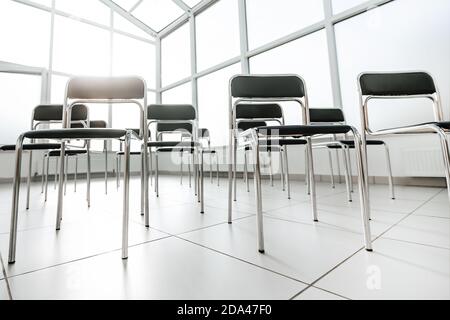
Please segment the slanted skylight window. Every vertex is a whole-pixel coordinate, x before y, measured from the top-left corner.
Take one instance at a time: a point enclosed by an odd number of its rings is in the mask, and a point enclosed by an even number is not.
[[[112,1],[114,2],[118,5],[124,9],[128,11],[136,5],[139,1],[140,0],[116,0]]]
[[[185,13],[181,8],[172,1],[164,0],[143,0],[141,4],[132,12],[133,16],[140,20],[156,31],[160,31],[161,30],[179,17]]]
[[[196,5],[202,1],[200,0],[183,0],[184,3],[188,5],[188,6],[192,8]]]

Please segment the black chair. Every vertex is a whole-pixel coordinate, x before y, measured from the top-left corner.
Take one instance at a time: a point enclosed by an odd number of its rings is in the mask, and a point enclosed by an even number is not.
[[[9,252],[8,262],[13,264],[16,260],[17,227],[18,215],[18,205],[20,186],[21,164],[24,139],[49,139],[61,141],[59,172],[60,176],[59,182],[56,224],[56,230],[60,230],[63,210],[63,193],[64,181],[63,177],[65,164],[64,158],[67,141],[76,140],[94,140],[117,139],[125,137],[125,175],[123,201],[122,255],[123,260],[128,257],[129,198],[130,161],[129,157],[130,141],[133,134],[132,130],[99,128],[71,128],[71,120],[72,109],[75,105],[83,103],[96,104],[126,103],[138,105],[141,112],[141,120],[145,119],[147,114],[146,104],[147,100],[147,90],[145,80],[136,77],[106,78],[76,77],[69,80],[66,91],[63,114],[63,129],[53,129],[25,132],[19,136],[16,146],[16,158],[11,218]],[[140,138],[146,142],[147,132],[144,122],[140,121]]]
[[[317,135],[340,134],[352,133],[355,141],[359,176],[360,180],[359,187],[361,202],[361,212],[366,251],[372,251],[371,235],[370,230],[368,199],[365,180],[366,176],[362,159],[361,139],[356,129],[347,125],[310,125],[307,91],[303,79],[294,75],[260,75],[236,75],[230,81],[230,115],[229,186],[229,213],[228,222],[232,223],[233,170],[235,155],[235,144],[241,138],[245,140],[245,144],[252,147],[255,165],[255,185],[258,238],[258,251],[264,253],[263,218],[259,151],[263,146],[272,145],[279,145],[280,140],[296,137],[306,139],[309,168],[309,175],[313,220],[318,221],[315,187],[312,145],[311,138]],[[303,121],[303,125],[285,125],[254,128],[239,134],[236,129],[234,122],[236,115],[236,105],[244,103],[273,103],[291,101],[299,104]]]
[[[348,140],[344,134],[344,138],[342,141],[335,136],[333,136],[333,140],[321,143],[313,143],[313,148],[329,148],[329,157],[331,178],[333,189],[334,187],[334,176],[332,159],[331,154],[331,150],[342,150],[343,152],[344,165],[348,199],[351,203],[352,199],[353,186],[352,171],[350,152],[351,149],[355,149],[355,145],[353,140]],[[316,109],[310,108],[310,118],[311,124],[345,124],[346,122],[343,110],[338,108],[328,109],[327,108],[321,109]],[[366,142],[368,146],[380,146],[384,148],[390,189],[390,198],[395,199],[394,185],[393,181],[389,148],[383,140],[377,140],[371,139]],[[338,161],[339,163],[339,157],[337,157]]]
[[[203,155],[203,150],[201,145],[198,141],[198,121],[195,108],[191,105],[165,105],[155,104],[148,107],[148,126],[156,124],[156,132],[155,136],[156,140],[149,142],[147,145],[150,150],[150,155],[155,154],[155,189],[157,197],[159,196],[159,153],[163,152],[168,153],[176,153],[185,152],[192,153],[194,158],[194,171],[195,193],[201,205],[201,213],[204,213],[204,206]],[[177,141],[163,141],[163,134],[172,133],[176,131],[182,131],[181,139]],[[184,139],[187,135],[189,137],[187,141]]]
[[[216,169],[216,173],[217,185],[219,186],[220,182],[219,175],[219,162],[217,150],[211,147],[211,138],[209,129],[205,128],[201,128],[199,129],[198,138],[199,142],[202,144],[203,148],[203,153],[209,155],[209,164],[210,178],[210,182],[213,183],[213,156],[215,159]],[[207,146],[205,147],[203,146],[203,142],[206,142]]]
[[[31,120],[31,130],[39,130],[43,127],[49,126],[55,124],[61,125],[63,117],[63,105],[52,104],[50,105],[38,105],[33,110]],[[60,143],[54,143],[46,141],[42,141],[38,142],[32,139],[29,144],[24,144],[22,149],[29,152],[29,159],[28,168],[27,185],[26,208],[28,210],[30,206],[30,196],[31,180],[33,156],[33,151],[41,151],[56,150],[60,149]],[[84,105],[78,105],[73,107],[72,118],[72,123],[84,123],[88,118],[88,108]],[[41,192],[42,194],[44,191],[44,176],[45,162],[47,153],[44,153],[43,158]],[[0,151],[16,151],[16,145],[0,145]]]
[[[368,72],[360,74],[358,78],[358,83],[361,107],[361,120],[364,133],[363,140],[363,154],[365,158],[365,164],[367,165],[367,147],[369,137],[377,137],[389,135],[432,134],[437,134],[440,140],[443,158],[448,191],[450,201],[450,150],[447,138],[450,131],[450,121],[444,121],[440,95],[432,76],[426,72],[416,71],[409,72],[385,72],[381,73],[373,72]],[[378,130],[373,130],[370,126],[368,112],[369,101],[384,99],[416,99],[419,98],[424,98],[428,99],[432,102],[434,114],[434,122],[423,123],[400,127]]]

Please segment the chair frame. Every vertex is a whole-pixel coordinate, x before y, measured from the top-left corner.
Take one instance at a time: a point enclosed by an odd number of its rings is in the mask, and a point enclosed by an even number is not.
[[[228,219],[228,223],[232,224],[232,203],[233,185],[232,181],[233,165],[235,145],[239,140],[235,139],[239,136],[247,140],[246,144],[251,146],[253,150],[256,171],[255,172],[255,187],[257,216],[257,246],[260,253],[265,253],[263,223],[262,200],[261,179],[259,154],[260,148],[260,136],[257,129],[251,129],[239,134],[234,126],[236,104],[247,102],[275,102],[295,102],[299,104],[302,113],[304,125],[310,125],[309,109],[308,102],[308,96],[305,82],[300,76],[291,74],[265,75],[247,75],[236,75],[230,79],[229,88],[229,124],[230,128],[229,137],[229,172]],[[304,93],[303,97],[260,98],[255,97],[243,99],[232,95],[232,82],[238,77],[277,77],[295,77],[303,83],[304,89]],[[361,138],[356,128],[351,127],[355,142],[355,146],[357,151],[359,178],[360,176],[359,191],[361,202],[361,212],[364,236],[365,247],[367,251],[372,251],[372,244],[369,219],[370,215],[370,209],[368,205],[368,195],[365,181],[367,177],[363,163]],[[318,221],[314,174],[313,155],[312,149],[311,136],[305,137],[308,143],[307,146],[309,169],[309,179],[311,190],[311,201],[313,217],[313,221]],[[279,134],[276,138],[283,138]],[[304,135],[300,135],[297,137],[304,137]]]
[[[432,103],[435,122],[443,122],[444,118],[439,89],[437,88],[435,79],[431,74],[425,71],[415,70],[411,71],[377,72],[364,72],[358,75],[358,90],[360,102],[360,112],[362,128],[362,136],[364,164],[367,168],[367,137],[374,137],[398,135],[421,134],[437,134],[441,144],[441,149],[443,157],[449,199],[450,201],[450,149],[448,139],[449,130],[445,130],[434,123],[422,124],[387,129],[377,130],[373,131],[370,126],[368,113],[369,103],[373,100],[383,100],[422,99],[429,99]],[[361,79],[364,75],[371,74],[375,75],[384,74],[398,74],[400,73],[422,73],[428,75],[432,80],[435,87],[435,92],[431,94],[399,95],[364,95],[361,85]]]

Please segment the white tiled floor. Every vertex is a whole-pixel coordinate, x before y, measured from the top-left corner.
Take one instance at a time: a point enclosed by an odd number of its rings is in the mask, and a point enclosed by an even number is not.
[[[227,181],[223,179],[219,187],[206,181],[206,213],[202,215],[192,190],[187,185],[181,186],[178,177],[161,177],[160,197],[150,196],[150,230],[144,227],[140,209],[139,179],[134,178],[131,185],[130,240],[129,260],[120,260],[122,193],[117,191],[111,178],[109,195],[105,195],[102,180],[95,180],[92,189],[92,206],[88,210],[85,201],[85,185],[81,181],[76,195],[70,183],[65,199],[62,229],[57,233],[54,228],[56,207],[56,192],[51,188],[48,201],[44,203],[39,184],[33,184],[31,210],[25,211],[21,200],[17,254],[15,265],[5,265],[7,279],[0,272],[0,299],[7,299],[6,281],[8,281],[13,299],[77,299],[84,298],[129,299],[292,299],[304,300],[349,299],[450,299],[450,211],[447,190],[432,188],[396,187],[397,200],[390,200],[388,186],[371,186],[373,253],[364,252],[358,196],[355,192],[353,203],[347,203],[344,185],[337,185],[335,190],[325,183],[318,183],[319,223],[312,222],[310,206],[303,182],[292,182],[292,200],[287,200],[287,194],[281,190],[279,180],[271,188],[266,181],[263,191],[265,216],[264,220],[266,252],[263,256],[256,251],[256,223],[253,191],[248,193],[242,180],[238,184],[238,201],[234,203],[233,225],[227,224]],[[0,249],[4,262],[7,258],[11,185],[0,185]]]

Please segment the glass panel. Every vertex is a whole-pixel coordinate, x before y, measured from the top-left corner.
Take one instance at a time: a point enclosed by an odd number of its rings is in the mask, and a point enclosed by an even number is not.
[[[151,35],[145,32],[130,22],[119,15],[115,13],[114,16],[114,29],[120,30],[140,37],[152,39]]]
[[[365,2],[367,2],[367,0],[332,0],[333,12],[335,13],[339,13]]]
[[[435,0],[431,6],[429,2],[417,0],[397,0],[343,22],[336,25],[336,32],[340,74],[344,106],[349,122],[359,124],[360,111],[357,84],[357,77],[361,72],[370,71],[390,71],[425,70],[431,73],[434,77],[441,94],[445,111],[446,119],[449,119],[450,83],[450,63],[448,58],[450,54],[450,42],[442,40],[450,38],[450,22],[448,18],[450,10],[450,2],[446,0]],[[422,123],[433,119],[432,108],[420,101],[416,104],[403,103],[403,107],[392,103],[377,103],[371,110],[371,123],[376,128],[382,128],[414,123]]]
[[[54,50],[53,63],[54,70],[81,75],[105,76],[109,75],[110,45],[110,33],[106,30],[83,23],[59,16],[55,16]]]
[[[52,75],[51,82],[51,103],[54,104],[63,104],[66,86],[69,79],[69,77],[56,75]]]
[[[44,6],[51,7],[52,5],[52,0],[32,0],[32,2],[44,5]]]
[[[163,92],[162,96],[162,100],[164,104],[192,104],[192,88],[191,81],[187,83],[179,86],[164,92]]]
[[[333,107],[333,102],[327,46],[325,31],[320,31],[254,57],[250,59],[251,72],[255,74],[298,74],[305,80],[308,93],[310,108]],[[283,106],[287,124],[299,124],[301,120],[301,114],[298,104],[290,103]]]
[[[188,6],[192,8],[193,7],[202,1],[200,0],[183,0],[184,3],[188,5]]]
[[[191,72],[190,49],[190,32],[189,24],[186,24],[162,40],[162,80],[163,86],[170,84],[190,76]]]
[[[184,12],[181,8],[171,1],[163,0],[144,0],[132,13],[135,17],[139,19],[157,31],[161,30],[182,15]]]
[[[129,10],[139,1],[137,0],[114,0],[115,3],[124,9],[128,11]]]
[[[248,29],[249,35],[249,47],[252,49],[282,37],[322,20],[324,16],[323,1],[311,0],[247,0]]]
[[[0,92],[0,99],[2,102],[0,106],[0,112],[2,116],[0,118],[0,135],[1,139],[0,144],[15,144],[19,135],[31,129],[31,123],[32,111],[34,107],[40,104],[41,98],[41,76],[28,75],[4,73],[0,72],[0,86],[2,89]]]
[[[240,54],[239,27],[238,8],[237,1],[233,0],[221,0],[196,18],[197,46],[197,61],[199,70],[203,70],[237,56]]]
[[[75,1],[71,0],[56,0],[55,7],[57,9],[67,13],[72,14],[77,17],[83,18],[89,20],[102,24],[109,26],[110,24],[110,9],[99,1],[85,0],[79,0]]]
[[[113,75],[117,76],[134,75],[142,77],[146,80],[148,88],[155,88],[155,49],[154,45],[138,40],[133,39],[129,37],[118,34],[115,34],[113,44]]]
[[[40,67],[47,67],[49,58],[49,45],[51,17],[49,13],[44,11],[10,1],[0,1],[0,41],[1,45],[0,54],[0,60],[16,63]]]
[[[199,127],[209,129],[211,134],[211,144],[214,146],[221,146],[228,145],[229,119],[228,90],[229,82],[232,76],[240,73],[241,69],[239,64],[236,64],[201,78],[198,80],[199,94]]]

